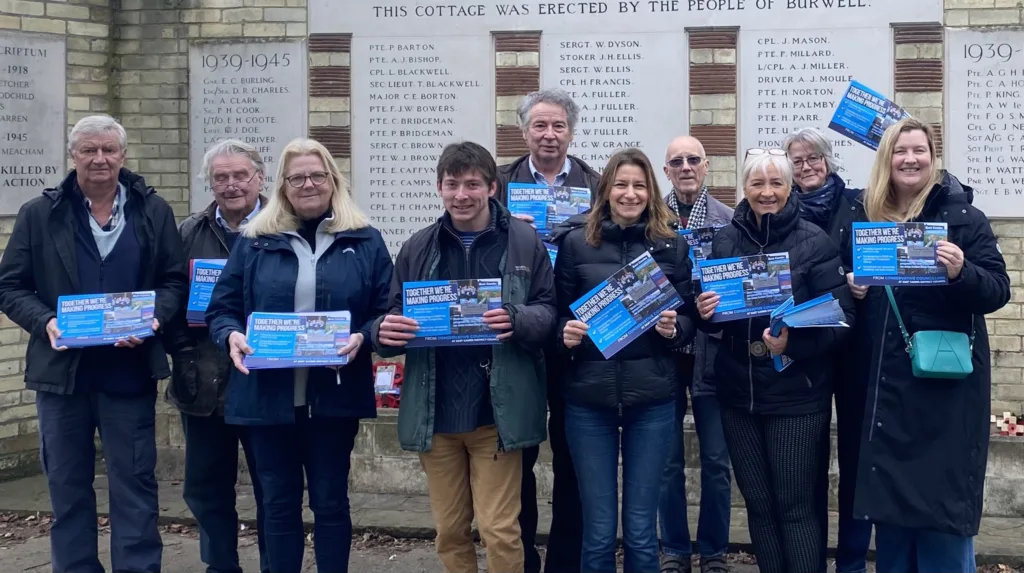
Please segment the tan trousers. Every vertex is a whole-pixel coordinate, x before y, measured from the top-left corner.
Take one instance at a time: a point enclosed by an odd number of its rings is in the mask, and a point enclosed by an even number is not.
[[[437,531],[436,549],[447,573],[477,573],[477,558],[470,525],[475,515],[480,535],[485,547],[488,573],[522,573],[524,569],[524,551],[518,519],[521,508],[522,451],[497,453],[498,436],[496,426],[491,425],[465,434],[434,434],[431,452],[420,454],[420,460],[427,477],[430,502]]]

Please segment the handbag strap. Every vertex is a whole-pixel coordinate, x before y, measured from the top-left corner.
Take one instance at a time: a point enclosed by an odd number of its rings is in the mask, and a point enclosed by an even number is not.
[[[899,325],[906,347],[906,351],[909,353],[912,347],[912,342],[903,321],[895,300],[891,287],[887,285],[885,289],[888,299],[898,321]]]
[[[905,342],[907,352],[909,353],[913,346],[911,339],[905,326],[895,300],[893,292],[891,287],[887,285],[885,288],[890,304],[895,314],[899,324],[901,332]],[[976,336],[976,327],[974,321],[974,316],[972,313],[972,327],[970,337],[970,348],[973,352],[973,347]]]

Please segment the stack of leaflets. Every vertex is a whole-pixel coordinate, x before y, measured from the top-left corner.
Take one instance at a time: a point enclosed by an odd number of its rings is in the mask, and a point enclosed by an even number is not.
[[[790,298],[770,314],[770,335],[777,337],[784,326],[792,328],[833,327],[848,327],[845,314],[839,303],[830,292],[799,305],[795,305],[794,298]],[[794,361],[784,354],[773,357],[775,370],[781,372]]]
[[[591,206],[590,199],[591,193],[588,188],[567,187],[561,186],[555,187],[539,184],[509,183],[507,204],[511,215],[527,215],[532,217],[534,226],[542,240],[546,238],[556,226],[573,216],[587,212]],[[549,253],[553,267],[557,254],[557,249],[553,244],[543,242]]]
[[[407,348],[434,346],[467,345],[498,345],[497,332],[484,323],[483,314],[488,311],[502,308],[502,279],[468,279],[466,280],[408,282],[403,284],[403,315],[417,321],[419,328],[414,339],[408,341]]]
[[[679,233],[683,236],[689,245],[690,249],[689,257],[692,263],[692,279],[697,282],[701,281],[700,265],[711,254],[713,239],[722,226],[716,227],[706,227],[695,229],[680,229]]]
[[[701,289],[705,292],[714,292],[721,298],[710,322],[722,322],[768,315],[791,296],[792,288],[789,253],[768,253],[742,257],[708,260],[701,263]]]
[[[58,297],[57,326],[62,335],[55,341],[58,347],[78,348],[92,346],[105,346],[130,337],[143,338],[153,336],[155,291],[140,291],[138,292],[91,294],[62,296]]]
[[[881,94],[856,81],[851,81],[830,122],[829,128],[873,150],[877,150],[881,138],[887,128],[901,120],[910,117],[909,113]]]
[[[912,286],[943,285],[948,283],[947,269],[937,260],[937,241],[946,240],[948,228],[945,222],[880,223],[854,222],[853,227],[853,271],[855,284],[867,286]]]
[[[192,259],[190,263],[190,291],[186,311],[186,318],[189,326],[206,326],[205,313],[210,301],[213,290],[226,263],[226,259]]]
[[[320,366],[340,366],[348,363],[348,356],[339,356],[338,351],[349,343],[351,315],[349,311],[330,311],[326,312],[278,313],[253,312],[247,319],[247,341],[254,353],[244,357],[244,364],[249,369],[288,368]]]
[[[605,358],[609,358],[656,324],[662,311],[675,309],[683,303],[679,294],[649,253],[645,252],[569,306],[575,317],[590,327],[587,334]]]

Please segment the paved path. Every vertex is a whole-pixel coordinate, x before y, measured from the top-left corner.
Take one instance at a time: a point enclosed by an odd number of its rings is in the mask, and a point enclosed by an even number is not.
[[[405,539],[432,539],[434,534],[428,500],[422,496],[351,493],[351,503],[353,523],[357,532],[374,531]],[[1024,567],[1024,519],[998,518],[985,518],[982,523],[981,534],[975,539],[979,564],[1005,564],[1017,567]],[[33,513],[49,513],[50,507],[45,481],[40,476],[0,484],[0,512]],[[194,524],[193,518],[182,500],[180,483],[161,482],[160,495],[162,522]],[[750,551],[750,541],[746,526],[746,515],[743,509],[733,509],[731,539],[734,551]],[[252,524],[255,517],[255,506],[250,487],[239,486],[237,504],[241,518],[244,522]],[[550,504],[548,500],[541,500],[539,542],[544,544],[550,525]],[[108,512],[106,477],[98,476],[96,480],[97,498],[101,515]],[[835,548],[836,516],[830,515],[830,547]],[[691,533],[696,533],[696,507],[689,507]],[[435,571],[430,568],[422,569],[412,568],[393,571]],[[312,523],[312,515],[307,508],[305,514],[306,523]],[[434,559],[432,549],[427,545],[424,554]],[[7,562],[0,552],[0,563]],[[183,549],[183,555],[195,552]],[[8,572],[0,564],[0,573]],[[419,558],[409,557],[411,563]],[[371,551],[367,558],[374,558]],[[365,570],[355,567],[353,571]]]

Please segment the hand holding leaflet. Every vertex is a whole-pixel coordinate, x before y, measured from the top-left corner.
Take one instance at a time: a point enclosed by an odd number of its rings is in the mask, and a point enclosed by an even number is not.
[[[355,341],[350,334],[351,313],[347,311],[325,312],[275,313],[254,312],[248,317],[245,341],[253,352],[243,352],[243,364],[247,369],[308,367],[317,366],[344,366],[358,349],[363,337],[357,333]]]
[[[563,340],[567,347],[575,346],[582,337],[582,333],[586,333],[605,358],[609,358],[662,320],[664,311],[670,311],[680,306],[682,301],[673,285],[648,252],[645,252],[570,305],[570,309],[584,328],[568,323],[563,332]]]
[[[852,226],[853,272],[854,278],[858,285],[893,286],[922,286],[943,285],[960,272],[958,267],[952,271],[946,267],[946,263],[962,267],[962,251],[946,241],[948,229],[947,223],[917,222],[902,223],[888,222],[854,222]]]
[[[506,311],[502,309],[502,280],[497,279],[477,279],[407,282],[403,284],[403,315],[413,320],[416,326],[415,337],[401,339],[409,347],[464,345],[495,345],[510,336],[511,322]]]
[[[190,288],[186,311],[186,320],[190,326],[206,326],[205,319],[205,311],[209,304],[212,292],[226,263],[226,259],[193,259],[190,263]]]
[[[154,316],[155,306],[155,291],[138,291],[138,292],[71,295],[58,297],[56,323],[52,329],[48,327],[48,335],[55,336],[50,345],[56,349],[107,345],[112,343],[118,348],[131,348],[142,344],[144,338],[151,337],[160,326]]]
[[[796,306],[792,297],[771,313],[769,328],[764,333],[765,341],[771,351],[776,371],[781,372],[794,361],[784,354],[786,344],[773,348],[773,343],[768,342],[767,337],[779,337],[774,339],[780,341],[785,337],[788,338],[788,328],[840,327],[848,327],[843,309],[831,293],[823,295]]]
[[[765,253],[754,255],[722,259],[706,260],[701,264],[701,287],[704,292],[713,292],[719,299],[706,320],[713,322],[727,321],[767,315],[792,294],[792,283],[788,253]],[[701,310],[702,317],[706,312],[707,298]]]

